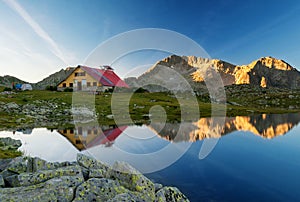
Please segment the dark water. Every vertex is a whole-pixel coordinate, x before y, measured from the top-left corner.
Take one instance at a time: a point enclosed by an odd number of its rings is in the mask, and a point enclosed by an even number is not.
[[[84,127],[68,130],[51,131],[44,129],[35,129],[24,134],[20,132],[0,132],[0,137],[9,136],[16,139],[21,139],[23,143],[22,150],[28,155],[41,157],[50,161],[76,160],[76,153],[81,152],[112,164],[116,160],[122,160],[127,161],[140,170],[153,180],[160,183],[177,187],[193,201],[300,201],[300,188],[300,128],[297,124],[300,120],[300,114],[284,114],[282,115],[259,115],[248,117],[240,117],[226,118],[224,124],[214,124],[212,119],[203,118],[193,123],[171,124],[157,124],[138,126],[106,127],[92,128]],[[203,159],[199,159],[200,148],[209,145],[208,155]]]

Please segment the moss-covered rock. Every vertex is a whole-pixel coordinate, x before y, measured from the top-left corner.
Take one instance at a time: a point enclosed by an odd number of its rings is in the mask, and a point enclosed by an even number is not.
[[[119,182],[110,179],[102,178],[101,179],[97,178],[92,178],[87,181],[81,184],[76,190],[75,200],[73,201],[106,201],[113,198],[117,195],[121,193],[124,193],[131,192],[119,184]]]
[[[97,160],[92,157],[84,155],[85,154],[78,153],[77,156],[77,160],[78,164],[86,168],[97,169],[102,169],[107,170],[111,167],[110,166],[103,162]]]
[[[8,176],[10,177],[5,178],[5,179],[11,187],[25,186],[34,185],[39,183],[44,182],[52,178],[54,178],[64,176],[79,176],[83,178],[81,170],[79,166],[67,166],[69,167],[56,168],[58,169],[50,170],[41,170],[34,173],[22,173],[18,175]]]
[[[76,187],[83,182],[83,178],[79,176],[61,176],[63,177],[55,178],[51,179],[43,183],[37,184],[39,185],[34,185],[23,187],[10,188],[0,189],[1,201],[9,201],[16,202],[23,201],[21,202],[38,201],[72,201],[74,196]]]
[[[121,202],[119,201],[126,202],[139,202],[146,201],[144,200],[140,197],[130,192],[126,192],[128,193],[124,193],[116,195],[115,197],[107,201],[108,202]]]
[[[155,196],[155,188],[154,183],[147,178],[134,168],[132,166],[125,162],[121,162],[117,161],[118,162],[115,162],[110,173],[110,177],[120,182],[121,186],[122,185],[129,190],[138,192],[143,193],[147,200],[154,200]]]
[[[15,173],[19,174],[23,173],[27,171],[28,161],[28,159],[23,157],[18,157],[16,158],[15,158],[10,162],[6,168],[9,171],[11,171]]]
[[[175,187],[163,187],[163,188],[156,192],[156,202],[187,202],[189,201],[188,198]]]
[[[39,158],[21,157],[6,162],[6,165],[0,173],[0,201],[108,201],[112,202],[125,201],[137,202],[160,201],[189,201],[177,188],[171,187],[164,187],[160,184],[155,184],[135,169],[125,162],[117,162],[111,167],[104,163],[90,157],[80,154],[77,156],[78,162],[70,162],[56,163],[48,162]]]

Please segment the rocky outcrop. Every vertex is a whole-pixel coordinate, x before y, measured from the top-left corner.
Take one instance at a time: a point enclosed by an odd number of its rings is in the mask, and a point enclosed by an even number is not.
[[[172,55],[158,62],[142,75],[136,78],[132,77],[124,80],[132,87],[142,87],[150,91],[158,91],[163,90],[158,87],[165,86],[167,90],[184,91],[186,86],[185,82],[188,82],[195,91],[206,91],[205,83],[213,79],[215,72],[219,74],[225,86],[236,84],[247,84],[264,87],[271,87],[295,89],[300,87],[300,72],[298,71],[283,60],[279,60],[271,57],[263,57],[247,65],[237,66],[221,60],[215,59],[209,59],[192,56],[181,56]],[[176,75],[173,70],[175,70],[180,76]],[[154,85],[148,85],[151,84],[156,84],[156,89]]]
[[[39,158],[25,157],[21,157],[11,160],[0,174],[0,195],[2,201],[112,201],[167,201],[190,201],[176,187],[164,187],[159,184],[155,184],[135,169],[125,162],[116,162],[112,167],[104,163],[82,154],[78,154],[76,162],[69,162],[57,163],[47,162]]]

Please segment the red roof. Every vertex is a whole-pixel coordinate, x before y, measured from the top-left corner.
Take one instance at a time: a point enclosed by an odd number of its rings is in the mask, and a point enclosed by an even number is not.
[[[122,126],[112,129],[110,129],[103,131],[103,134],[97,136],[93,141],[89,142],[86,146],[86,148],[90,148],[101,144],[105,144],[113,141],[118,138],[117,137],[123,133],[123,131],[128,127],[126,126]]]
[[[128,88],[129,86],[116,74],[115,74],[113,70],[109,69],[103,69],[93,68],[85,66],[79,66],[80,68],[86,72],[91,76],[98,81],[102,83],[103,86],[111,86],[124,87]]]

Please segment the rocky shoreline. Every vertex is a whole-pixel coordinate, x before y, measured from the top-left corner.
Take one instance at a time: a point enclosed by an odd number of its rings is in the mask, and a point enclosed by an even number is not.
[[[76,162],[48,162],[37,157],[28,157],[24,156],[11,159],[4,159],[0,160],[0,193],[1,201],[108,201],[112,202],[123,201],[155,201],[159,202],[170,201],[189,201],[186,196],[175,187],[165,186],[153,182],[127,163],[117,161],[111,166],[97,160],[91,157],[78,153]]]

